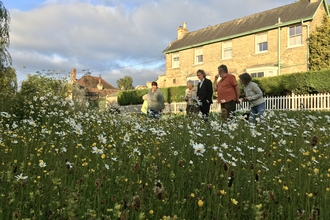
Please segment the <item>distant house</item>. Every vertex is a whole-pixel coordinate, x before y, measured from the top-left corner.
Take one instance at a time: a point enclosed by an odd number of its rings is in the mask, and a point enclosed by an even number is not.
[[[108,99],[106,100],[111,99],[110,97],[116,97],[118,90],[113,86],[100,77],[93,76],[89,75],[85,75],[79,79],[76,79],[76,69],[72,69],[71,76],[71,80],[73,84],[78,84],[80,89],[85,89],[86,93],[86,97],[89,99],[97,99],[101,97],[105,97]]]
[[[187,80],[192,80],[198,82],[196,75],[197,69],[204,69],[208,77],[213,79],[217,73],[217,67],[222,64],[228,65],[229,71],[237,76],[244,72],[248,72],[254,77],[265,77],[291,73],[308,71],[309,49],[308,41],[310,33],[312,33],[322,22],[323,15],[329,16],[329,9],[326,0],[301,0],[301,1],[241,18],[205,28],[197,31],[189,32],[186,23],[179,27],[177,33],[177,39],[172,42],[163,52],[166,56],[166,73],[164,78],[160,78],[166,87],[174,86],[185,85]]]

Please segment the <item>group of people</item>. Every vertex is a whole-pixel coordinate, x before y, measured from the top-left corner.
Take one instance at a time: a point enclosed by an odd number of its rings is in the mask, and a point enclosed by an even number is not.
[[[205,121],[208,120],[210,110],[210,106],[213,102],[213,92],[217,92],[217,97],[218,101],[221,105],[221,111],[224,115],[227,118],[235,115],[236,109],[236,104],[245,101],[249,102],[250,108],[250,121],[255,122],[257,117],[261,118],[265,110],[265,102],[262,91],[256,83],[252,82],[252,78],[250,74],[246,73],[239,75],[240,82],[244,87],[244,94],[241,99],[240,93],[240,89],[235,76],[229,73],[226,65],[220,65],[218,68],[218,73],[215,77],[212,85],[211,80],[207,79],[205,71],[201,69],[197,71],[197,76],[200,82],[198,84],[196,89],[192,81],[187,81],[187,88],[185,94],[185,100],[187,103],[186,112],[190,117],[192,114],[201,112]],[[158,89],[157,82],[152,82],[152,87],[145,98],[148,105],[145,112],[154,117],[158,117],[165,107],[163,94]]]

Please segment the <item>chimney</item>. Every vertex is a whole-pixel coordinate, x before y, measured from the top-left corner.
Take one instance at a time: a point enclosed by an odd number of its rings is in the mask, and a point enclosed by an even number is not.
[[[71,72],[71,80],[72,82],[76,81],[76,70],[74,67]]]
[[[186,22],[184,22],[182,27],[181,25],[178,29],[178,35],[177,39],[181,39],[185,36],[184,35],[188,33],[188,30],[186,26]]]

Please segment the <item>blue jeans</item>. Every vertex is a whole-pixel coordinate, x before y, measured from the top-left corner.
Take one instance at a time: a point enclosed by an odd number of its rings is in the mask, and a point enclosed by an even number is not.
[[[261,103],[261,104],[257,106],[251,107],[250,114],[250,121],[254,123],[256,122],[256,120],[257,116],[260,120],[263,115],[265,111],[266,105],[265,107],[265,102]]]

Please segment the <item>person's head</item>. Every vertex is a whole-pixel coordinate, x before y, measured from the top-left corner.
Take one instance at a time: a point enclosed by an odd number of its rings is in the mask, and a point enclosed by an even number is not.
[[[151,83],[152,87],[153,88],[151,88],[153,92],[157,90],[158,86],[157,82],[154,81]]]
[[[220,76],[221,77],[226,76],[224,75],[228,74],[228,69],[226,65],[223,64],[218,67],[218,72]]]
[[[240,75],[239,76],[240,81],[243,85],[247,85],[252,79],[251,75],[248,73],[244,73]]]
[[[187,83],[187,87],[190,89],[192,89],[194,86],[192,81],[190,80],[188,80]]]
[[[206,79],[206,74],[204,70],[199,69],[197,72],[197,75],[198,79],[202,81],[205,77]]]

